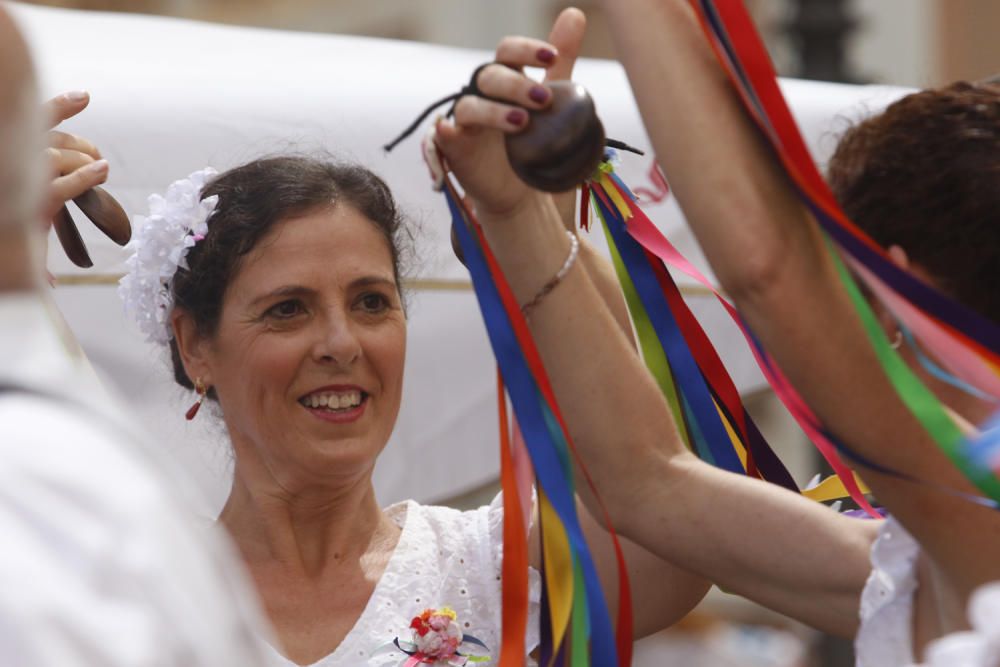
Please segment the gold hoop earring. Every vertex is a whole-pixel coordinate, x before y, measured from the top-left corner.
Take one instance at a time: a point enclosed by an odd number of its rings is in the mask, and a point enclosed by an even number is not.
[[[207,390],[200,377],[195,380],[195,392],[197,393],[198,397],[196,401],[188,410],[185,415],[187,421],[193,420],[198,413],[205,399],[207,392]]]
[[[898,351],[901,346],[903,341],[903,337],[901,329],[897,329],[894,336],[892,341],[890,344],[890,348]]]

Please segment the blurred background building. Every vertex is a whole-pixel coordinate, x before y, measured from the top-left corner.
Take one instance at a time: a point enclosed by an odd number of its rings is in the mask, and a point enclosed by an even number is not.
[[[748,0],[782,74],[829,80],[867,81],[912,86],[929,86],[964,78],[979,78],[1000,72],[1000,42],[995,33],[1000,21],[1000,3],[995,0]],[[490,48],[505,34],[544,35],[557,11],[569,4],[563,0],[268,0],[28,0],[33,3],[72,8],[149,13],[247,25],[404,39],[467,47]],[[585,10],[592,20],[584,55],[611,58],[614,52],[596,1],[581,0],[575,4]]]
[[[747,0],[781,74],[786,76],[856,83],[869,82],[918,87],[934,86],[959,79],[978,79],[1000,73],[1000,0]],[[214,0],[20,0],[28,3],[75,9],[141,13],[270,28],[391,38],[489,50],[506,34],[523,34],[544,37],[555,15],[570,2],[562,0]],[[706,605],[678,627],[640,645],[635,665],[699,665],[705,667],[847,667],[854,664],[849,643],[830,639],[770,612],[715,591]],[[758,421],[766,424],[773,443],[802,437],[768,395],[748,397],[748,405]],[[583,55],[596,58],[615,58],[614,49],[597,1],[581,0],[575,4],[586,11],[591,22]],[[474,505],[493,496],[493,485],[452,501],[457,506]],[[788,457],[803,456],[804,447],[790,448]]]

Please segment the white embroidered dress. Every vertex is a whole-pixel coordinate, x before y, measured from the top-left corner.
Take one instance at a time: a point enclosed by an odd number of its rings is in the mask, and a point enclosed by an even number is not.
[[[410,622],[426,608],[452,607],[464,632],[477,638],[489,647],[489,654],[495,659],[481,665],[495,665],[501,638],[501,579],[503,511],[499,495],[490,505],[464,512],[444,507],[421,505],[411,500],[386,508],[386,514],[402,528],[398,544],[366,607],[352,629],[333,653],[314,663],[310,667],[378,667],[399,665],[406,655],[396,650],[375,650],[398,637],[401,641],[411,639]],[[540,577],[533,569],[529,574],[530,604],[526,649],[529,653],[537,646],[540,599]],[[272,647],[268,647],[273,667],[297,667]],[[473,647],[472,653],[483,654],[484,650]]]

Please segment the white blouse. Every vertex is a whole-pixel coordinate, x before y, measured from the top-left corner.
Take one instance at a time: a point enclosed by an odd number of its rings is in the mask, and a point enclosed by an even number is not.
[[[883,521],[871,550],[872,571],[862,592],[860,611],[861,623],[855,641],[856,667],[901,667],[913,664],[912,644],[913,596],[917,586],[916,561],[919,554],[919,545],[891,515]]]
[[[912,649],[913,598],[917,587],[916,564],[920,549],[918,544],[896,520],[889,516],[883,523],[871,551],[872,570],[862,594],[860,615],[861,625],[855,641],[856,663],[858,667],[918,667]],[[925,652],[926,662],[922,667],[1000,667],[1000,581],[981,586],[970,598],[968,616],[973,630],[949,634],[929,644]]]
[[[490,505],[464,512],[445,507],[421,505],[411,500],[393,505],[384,512],[402,528],[398,543],[386,568],[364,610],[349,633],[333,653],[314,663],[310,667],[378,667],[399,665],[407,655],[386,645],[396,638],[407,641],[411,638],[410,621],[425,609],[448,606],[454,610],[463,632],[480,640],[488,647],[490,657],[497,658],[501,637],[501,578],[503,510],[499,495]],[[529,574],[529,618],[525,650],[530,652],[537,646],[541,583],[539,575],[533,568]],[[268,646],[272,666],[277,667],[298,667],[272,647]],[[476,654],[484,654],[484,650],[472,646]]]

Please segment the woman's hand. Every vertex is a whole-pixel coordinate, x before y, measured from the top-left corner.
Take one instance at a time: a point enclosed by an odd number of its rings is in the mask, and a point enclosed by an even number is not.
[[[548,196],[533,190],[515,175],[508,163],[503,135],[524,131],[530,123],[528,110],[543,109],[551,103],[551,92],[546,86],[524,75],[520,69],[531,66],[546,68],[546,81],[570,77],[585,29],[585,20],[580,10],[568,9],[561,13],[554,26],[548,42],[525,37],[507,37],[499,43],[495,56],[496,64],[483,68],[477,78],[478,88],[488,97],[464,96],[456,105],[454,122],[440,121],[437,128],[438,147],[480,214],[492,217],[514,216],[520,205],[530,196]]]
[[[579,56],[586,29],[586,15],[577,8],[566,8],[557,18],[549,34],[548,41],[558,49],[559,56],[554,64],[546,70],[545,82],[565,80],[571,80],[575,64]],[[564,225],[570,231],[576,231],[576,188],[569,191],[552,196]],[[615,283],[615,292],[617,292],[617,283]]]
[[[71,92],[53,98],[44,105],[43,112],[49,121],[48,146],[45,150],[51,177],[44,213],[45,224],[50,225],[52,219],[66,202],[82,194],[88,190],[106,181],[108,173],[108,162],[102,158],[98,149],[87,139],[55,129],[62,122],[80,113],[88,106],[90,99],[88,94],[83,92]]]

